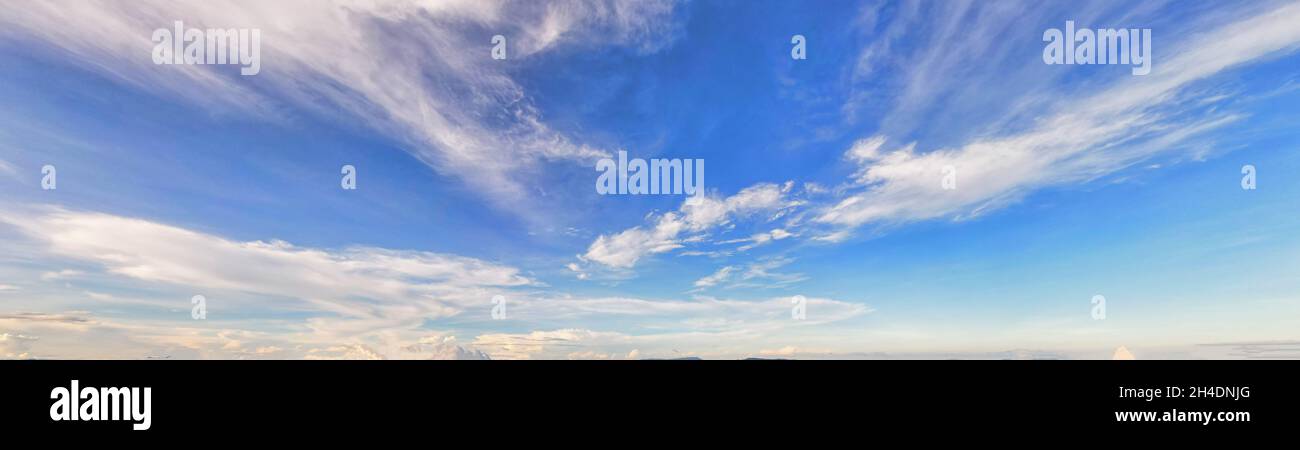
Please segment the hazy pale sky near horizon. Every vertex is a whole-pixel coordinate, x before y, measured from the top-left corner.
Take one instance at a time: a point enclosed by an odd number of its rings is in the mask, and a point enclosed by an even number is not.
[[[9,2],[0,11],[0,358],[458,358],[1017,357],[1108,358],[1122,345],[1139,358],[1300,357],[1300,31],[1300,2],[740,1],[179,1]],[[235,65],[156,65],[151,34],[178,21],[189,27],[258,29],[261,72],[245,77]],[[1084,28],[1151,29],[1151,73],[1136,77],[1127,65],[1047,65],[1043,32],[1069,22]],[[704,159],[703,195],[597,195],[595,163],[622,150],[635,158]],[[356,167],[356,190],[339,187],[344,165]],[[494,35],[506,37],[506,60],[492,59]],[[45,165],[57,168],[57,189],[42,189]],[[795,34],[805,38],[806,60],[790,57]],[[191,298],[206,298],[206,319],[193,319]],[[1244,166],[1254,167],[1255,189],[1242,189]],[[804,319],[792,318],[792,299],[806,299]],[[1105,319],[1094,319],[1094,296],[1105,297]],[[506,299],[505,317],[492,316],[497,297]],[[952,167],[954,190],[942,185]]]

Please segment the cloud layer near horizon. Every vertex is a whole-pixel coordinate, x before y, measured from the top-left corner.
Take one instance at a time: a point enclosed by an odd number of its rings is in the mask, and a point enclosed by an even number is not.
[[[40,292],[84,291],[81,301],[64,299],[61,306],[71,309],[85,303],[140,305],[155,318],[127,324],[114,317],[91,317],[83,313],[61,315],[33,312],[3,316],[9,357],[79,357],[55,346],[42,347],[41,336],[57,327],[59,333],[104,333],[122,342],[141,341],[198,355],[255,356],[426,358],[431,355],[474,356],[474,351],[439,345],[456,337],[425,325],[490,322],[493,296],[507,297],[510,323],[538,326],[610,318],[630,320],[659,331],[645,335],[618,333],[630,346],[647,339],[652,342],[703,336],[725,339],[750,339],[787,329],[840,321],[871,311],[862,305],[821,298],[808,299],[808,321],[791,321],[789,297],[753,301],[708,298],[651,300],[628,297],[575,297],[540,285],[511,266],[455,255],[361,247],[336,250],[305,248],[281,241],[238,242],[195,231],[133,218],[45,207],[0,214],[0,222],[18,234],[5,248],[36,262],[79,267],[47,272],[12,287],[17,295],[34,297],[25,302],[7,301],[10,308],[22,303],[36,309]],[[292,313],[303,320],[266,320],[251,329],[227,329],[223,321],[191,321],[189,293],[205,295],[214,310],[235,302],[244,315]],[[493,338],[476,338],[475,344],[497,356],[528,357],[510,345],[496,346],[505,333]],[[87,290],[106,280],[137,293],[138,298],[123,298]]]

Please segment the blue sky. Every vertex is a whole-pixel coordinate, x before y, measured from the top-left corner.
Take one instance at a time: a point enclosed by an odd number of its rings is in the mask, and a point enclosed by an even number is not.
[[[834,357],[1107,358],[1120,346],[1141,358],[1294,356],[1300,317],[1299,239],[1300,157],[1300,4],[1293,2],[539,2],[50,2],[0,10],[0,264],[0,358],[480,358]],[[235,65],[154,65],[150,34],[179,20],[196,28],[250,28],[261,32],[261,72],[243,77]],[[1042,34],[1070,20],[1086,28],[1152,29],[1152,72],[1138,77],[1125,65],[1047,65]],[[622,150],[637,158],[704,159],[704,195],[597,195],[595,162]],[[357,168],[357,190],[340,189],[343,165]],[[492,59],[493,35],[507,37],[507,59]],[[57,188],[41,189],[44,165],[57,168]],[[806,59],[791,58],[793,35],[806,37]],[[1246,165],[1256,167],[1256,190],[1241,188]],[[205,296],[206,318],[192,317],[194,295]],[[504,318],[492,316],[495,295],[507,299]],[[1096,295],[1106,298],[1105,319],[1093,317]],[[948,167],[955,171],[955,189],[941,188]],[[797,300],[806,300],[806,318],[790,315]]]

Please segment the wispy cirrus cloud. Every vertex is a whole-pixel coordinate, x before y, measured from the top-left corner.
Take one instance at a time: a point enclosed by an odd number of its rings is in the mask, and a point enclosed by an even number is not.
[[[670,20],[676,6],[674,1],[623,2],[595,0],[540,2],[489,0],[418,2],[333,0],[327,1],[236,2],[230,1],[181,2],[147,0],[32,4],[0,11],[9,38],[47,43],[65,51],[86,66],[143,89],[213,109],[279,120],[297,108],[374,129],[399,139],[415,157],[444,174],[458,177],[502,206],[513,206],[532,191],[524,187],[538,165],[553,161],[586,162],[608,153],[580,142],[546,124],[528,92],[509,75],[535,55],[563,46],[626,46],[641,52],[655,51],[673,42],[677,32]],[[259,28],[263,63],[260,74],[249,78],[201,65],[153,65],[151,31],[171,27],[176,20],[197,28]],[[490,58],[492,35],[507,36],[508,60]]]
[[[1034,104],[1045,113],[1029,120],[1030,126],[1003,121],[986,124],[987,129],[968,130],[972,138],[957,146],[927,149],[924,142],[897,142],[884,134],[860,138],[845,151],[844,159],[856,169],[828,198],[790,205],[809,212],[809,219],[779,230],[821,242],[844,242],[859,226],[890,225],[941,218],[970,218],[1005,207],[1031,193],[1046,187],[1086,183],[1166,153],[1190,138],[1240,120],[1244,116],[1228,111],[1204,108],[1206,100],[1188,88],[1196,82],[1232,68],[1296,50],[1300,43],[1300,4],[1292,3],[1180,40],[1175,35],[1162,39],[1161,44],[1175,49],[1147,77],[1125,76],[1082,96],[1055,96],[1056,101],[1022,99],[1021,104]],[[659,222],[648,228],[637,227],[616,234],[599,236],[584,257],[609,266],[631,268],[641,257],[681,249],[682,222],[671,212],[655,219]],[[939,70],[974,59],[1006,60],[1006,49],[986,43],[966,45],[967,51],[930,52],[914,68]],[[909,90],[894,115],[911,115],[923,110],[921,103],[938,101],[939,93],[924,87],[939,81],[926,76],[908,81]],[[974,12],[976,32],[1002,29],[1016,14],[997,7]],[[867,77],[890,50],[888,39],[866,48],[854,70]],[[961,28],[966,17],[959,9],[933,38],[945,42],[973,32]],[[948,170],[955,175],[956,189],[945,189],[942,184]],[[745,250],[778,237],[756,235]],[[919,14],[914,6],[904,6],[900,15]],[[685,211],[694,199],[682,203]]]
[[[793,262],[793,258],[783,257],[774,258],[760,258],[756,261],[742,265],[724,266],[714,273],[696,280],[694,285],[697,291],[720,286],[728,288],[766,288],[783,287],[809,279],[804,274],[778,272],[777,270]]]
[[[732,273],[737,270],[737,266],[724,266],[713,273],[697,280],[692,284],[697,288],[709,288],[715,286],[731,277]]]
[[[978,138],[957,147],[920,152],[916,143],[898,144],[886,151],[887,140],[883,135],[860,140],[844,156],[861,167],[852,181],[862,189],[821,210],[815,221],[851,228],[871,223],[905,222],[943,217],[969,217],[1003,207],[1042,187],[1086,182],[1110,174],[1165,152],[1186,138],[1237,121],[1241,116],[1228,112],[1197,113],[1198,102],[1183,90],[1191,84],[1233,67],[1262,59],[1276,53],[1294,51],[1300,43],[1300,30],[1293,25],[1300,20],[1300,4],[1290,4],[1262,15],[1230,24],[1184,41],[1167,44],[1178,48],[1147,77],[1126,77],[1090,96],[1058,100],[1049,113],[1024,132]],[[955,174],[957,189],[945,189],[942,183],[945,167]]]

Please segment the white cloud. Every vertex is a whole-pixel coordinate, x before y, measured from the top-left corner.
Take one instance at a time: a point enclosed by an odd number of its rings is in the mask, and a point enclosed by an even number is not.
[[[421,339],[418,343],[403,349],[409,352],[421,355],[422,359],[445,360],[486,360],[491,359],[488,355],[480,350],[472,349],[457,345],[455,336],[432,336]]]
[[[517,269],[472,258],[446,254],[361,247],[333,250],[298,247],[282,241],[239,242],[172,226],[132,218],[47,208],[29,215],[10,213],[0,216],[0,222],[8,223],[33,241],[44,245],[52,257],[99,265],[107,273],[142,281],[180,287],[198,293],[234,292],[301,299],[326,312],[354,320],[335,322],[323,317],[312,323],[360,332],[371,326],[378,327],[458,314],[466,305],[483,303],[501,289],[534,284]]]
[[[774,318],[779,319],[788,318],[790,309],[789,297],[772,298],[759,300],[725,299],[702,297],[688,300],[674,299],[649,299],[630,297],[578,297],[537,295],[529,297],[515,297],[510,310],[510,318],[526,322],[553,322],[563,320],[577,321],[595,318],[611,319],[616,317],[635,318],[647,326],[653,323],[657,326],[674,326],[685,317],[694,318],[724,318],[752,323]],[[829,299],[816,299],[809,301],[821,305],[824,315],[816,319],[828,321],[840,320],[871,310],[864,305]]]
[[[559,348],[565,356],[574,353],[573,348],[596,341],[610,342],[623,339],[623,335],[617,333],[599,332],[582,329],[561,329],[549,331],[535,331],[519,334],[497,333],[479,335],[474,342],[477,347],[489,349],[490,353],[500,359],[531,359],[535,356],[542,356]],[[553,355],[552,359],[560,356]]]
[[[747,238],[735,239],[717,242],[717,244],[724,244],[747,243],[736,248],[737,251],[742,252],[776,241],[795,236],[795,234],[780,228],[767,232],[757,233]]]
[[[532,56],[563,45],[587,46],[616,45],[651,52],[673,42],[676,32],[669,21],[676,3],[669,1],[628,2],[593,0],[558,2],[506,2],[502,0],[453,0],[430,2],[339,0],[287,0],[270,2],[134,0],[130,1],[45,2],[0,10],[0,24],[14,35],[43,40],[66,51],[71,60],[151,92],[226,111],[252,113],[278,120],[287,106],[300,107],[345,122],[357,123],[400,138],[414,156],[441,172],[458,177],[508,207],[528,193],[519,182],[535,165],[554,160],[588,161],[607,153],[574,141],[548,126],[524,89],[507,72]],[[207,65],[153,65],[151,33],[156,28],[170,28],[175,20],[183,20],[188,28],[253,28],[261,30],[261,73],[244,78]],[[495,33],[507,36],[509,61],[492,60],[490,39]]]
[[[764,259],[748,264],[745,270],[740,276],[740,282],[731,287],[779,287],[803,281],[808,278],[802,274],[791,274],[776,272],[776,270],[793,262],[792,258],[777,257]]]
[[[1254,18],[1229,25],[1186,42],[1165,61],[1158,61],[1151,75],[1129,78],[1090,97],[1068,97],[1057,104],[1057,112],[1024,132],[997,137],[983,137],[961,146],[920,153],[912,143],[886,151],[887,139],[879,135],[856,142],[846,153],[845,157],[861,166],[854,180],[862,189],[821,210],[816,221],[848,228],[870,223],[915,221],[946,216],[971,217],[1004,206],[1040,187],[1091,180],[1150,158],[1186,137],[1237,120],[1236,115],[1221,113],[1198,119],[1185,118],[1178,93],[1182,87],[1231,67],[1281,51],[1293,51],[1300,42],[1300,4],[1291,4]],[[946,191],[941,183],[947,166],[956,170],[956,189]]]
[[[83,271],[69,269],[65,269],[56,272],[54,271],[45,272],[40,275],[40,279],[44,281],[52,281],[78,277],[84,275]]]
[[[776,272],[776,270],[793,262],[791,258],[776,257],[774,258],[765,258],[740,266],[725,266],[714,273],[698,280],[694,284],[697,291],[716,286],[725,282],[729,282],[726,287],[731,288],[745,287],[752,288],[766,288],[781,287],[807,280],[806,276],[802,274],[791,274]]]
[[[162,310],[172,315],[154,319],[96,317],[89,313],[62,314],[39,312],[0,315],[0,332],[30,336],[55,336],[41,347],[9,352],[36,357],[297,358],[419,358],[526,357],[524,342],[511,337],[504,341],[480,334],[469,347],[456,345],[453,336],[428,330],[425,325],[432,319],[444,324],[490,321],[488,299],[499,292],[510,299],[509,319],[515,324],[553,324],[613,320],[632,321],[645,329],[723,334],[759,334],[843,320],[871,311],[863,305],[828,299],[809,299],[808,321],[791,321],[789,297],[753,300],[703,298],[658,300],[622,297],[579,298],[547,292],[543,285],[521,275],[517,269],[463,256],[363,247],[334,250],[300,247],[284,242],[242,242],[147,220],[47,207],[6,210],[0,221],[19,232],[23,245],[44,250],[37,258],[54,265],[77,264],[76,276],[128,289],[124,295],[73,288],[84,300],[125,304],[135,301],[135,292],[160,289],[183,293]],[[226,321],[190,321],[188,296],[196,292],[206,295],[213,319],[241,304],[245,315],[284,309],[307,314],[305,319],[286,321],[261,318],[242,321],[236,330]],[[769,277],[770,266],[749,266],[742,277]],[[63,279],[74,271],[47,272],[49,279]],[[93,354],[76,346],[87,341],[97,342]],[[158,303],[134,302],[158,312]],[[483,314],[457,314],[469,308],[479,308]],[[580,333],[581,340],[607,335]],[[650,339],[630,334],[629,342]]]
[[[733,266],[726,266],[721,268],[713,274],[704,277],[694,282],[694,286],[698,288],[705,288],[714,286],[728,279],[733,271],[737,268]]]
[[[21,334],[0,333],[0,359],[28,359],[33,357],[30,349],[34,341],[38,341],[38,338]]]
[[[487,353],[456,344],[455,337],[426,330],[389,329],[367,335],[340,336],[326,333],[315,333],[307,327],[292,325],[286,330],[271,332],[223,328],[221,324],[202,321],[157,321],[134,319],[127,321],[83,315],[36,313],[0,314],[0,358],[142,359],[147,358],[170,359],[488,359]]]
[[[855,142],[852,146],[846,153],[846,157],[851,160],[859,163],[872,161],[880,157],[880,150],[884,145],[886,141],[883,136],[873,136],[873,137],[861,139]]]
[[[580,280],[586,280],[590,278],[590,274],[586,271],[577,263],[569,262],[565,267],[570,271],[574,273],[576,277]]]
[[[611,355],[628,351],[628,358],[685,356],[677,352],[713,346],[718,354],[734,356],[753,353],[755,346],[767,341],[789,339],[810,327],[823,326],[869,313],[872,309],[863,305],[822,298],[807,298],[807,320],[791,320],[791,297],[779,297],[760,301],[726,300],[703,298],[692,301],[654,301],[620,298],[560,300],[560,304],[548,304],[545,309],[553,314],[568,309],[578,317],[588,314],[627,314],[639,316],[660,316],[664,322],[647,321],[645,327],[658,332],[637,334],[576,328],[562,328],[521,333],[488,333],[477,336],[472,344],[499,359],[550,359],[580,356]]]
[[[652,218],[656,223],[648,229],[639,226],[610,235],[600,235],[589,247],[583,258],[608,266],[618,268],[631,268],[642,258],[648,255],[663,253],[684,247],[686,243],[699,242],[704,237],[699,234],[729,223],[734,219],[747,217],[756,213],[777,211],[799,204],[786,198],[792,184],[779,185],[764,183],[749,187],[726,199],[705,195],[693,196],[684,201],[678,211],[666,213]]]
[[[574,352],[567,355],[567,359],[572,360],[607,360],[614,359],[614,355],[607,353],[592,351],[583,351],[579,352]]]
[[[759,354],[765,356],[773,356],[790,357],[800,352],[799,348],[794,346],[787,346],[777,349],[763,349],[759,351]]]
[[[600,235],[590,246],[582,258],[616,268],[629,268],[635,265],[639,259],[647,255],[667,252],[683,246],[677,239],[685,225],[678,214],[670,212],[659,217],[657,224],[649,230],[639,227],[635,227],[613,235]]]
[[[106,323],[86,317],[68,314],[32,313],[0,313],[0,334],[8,336],[0,339],[0,358],[38,359],[49,358],[143,358],[150,352],[159,352],[178,343],[190,343],[194,337],[190,332],[175,327],[163,329],[170,337],[171,345],[160,346],[150,342],[153,334],[145,328],[135,329],[115,324]]]
[[[388,359],[368,346],[360,344],[352,344],[350,345],[342,345],[319,349],[313,349],[306,355],[304,359],[315,360],[381,360]]]

